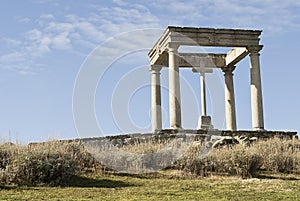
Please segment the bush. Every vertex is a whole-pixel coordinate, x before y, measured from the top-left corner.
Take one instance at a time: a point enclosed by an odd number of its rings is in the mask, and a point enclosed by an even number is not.
[[[245,146],[240,144],[233,146],[216,149],[212,149],[208,155],[204,157],[202,157],[200,144],[199,146],[192,146],[187,154],[178,161],[177,168],[185,172],[197,175],[206,176],[210,172],[239,176],[245,178],[249,178],[257,175],[259,171],[265,170],[277,173],[295,173],[300,174],[300,145],[299,141],[287,139],[273,138],[271,139],[258,141],[249,146]]]
[[[2,167],[0,170],[0,183],[5,184],[26,185],[30,186],[37,185],[49,185],[54,186],[67,184],[70,177],[77,174],[80,171],[89,166],[94,162],[92,157],[88,154],[78,142],[73,142],[67,143],[56,141],[43,143],[29,147],[15,146],[18,148],[8,147],[2,147],[0,153],[4,162],[1,163]]]
[[[254,147],[245,147],[241,145],[237,145],[231,148],[227,147],[213,150],[207,155],[203,155],[203,151],[200,146],[192,146],[187,155],[178,161],[178,165],[177,167],[185,172],[190,173],[196,175],[205,176],[209,175],[210,172],[223,173],[236,176],[240,176],[244,178],[248,178],[252,177],[256,175],[262,163],[262,159],[260,155],[256,153]]]
[[[214,160],[215,168],[216,172],[221,173],[227,173],[231,175],[241,176],[243,178],[250,178],[256,175],[262,165],[263,159],[256,151],[254,146],[248,147],[238,144],[240,145],[237,145],[233,148],[224,148],[217,150],[213,150],[212,155],[212,159]]]
[[[9,163],[10,158],[9,154],[6,150],[1,147],[0,148],[0,171],[1,169],[5,169],[5,168]]]
[[[300,145],[299,141],[294,140],[274,138],[266,141],[259,141],[255,146],[258,152],[264,160],[263,159],[262,169],[264,169],[268,171],[284,173],[300,173],[300,154],[299,145]]]
[[[185,155],[176,162],[177,167],[182,170],[186,173],[189,173],[195,175],[206,176],[211,172],[212,172],[214,165],[214,160],[212,160],[211,156],[206,154],[207,152],[206,147],[204,147],[202,143],[201,145],[197,143],[192,145]]]
[[[13,156],[17,155],[20,152],[22,148],[19,146],[17,146],[12,143],[7,143],[0,145],[0,171],[6,168],[6,166],[10,164],[12,162]]]

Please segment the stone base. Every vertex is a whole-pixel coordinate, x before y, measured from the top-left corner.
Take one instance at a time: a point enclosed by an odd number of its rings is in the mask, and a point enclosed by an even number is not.
[[[297,132],[291,131],[276,131],[260,130],[256,131],[252,130],[242,130],[232,131],[228,130],[208,129],[200,129],[196,130],[192,129],[183,129],[179,130],[175,129],[161,129],[163,130],[156,131],[155,134],[163,135],[164,134],[169,134],[167,135],[173,134],[177,134],[181,133],[189,135],[193,135],[214,136],[229,136],[233,137],[238,136],[257,137],[259,139],[266,139],[276,137],[283,138],[287,138],[291,139],[295,137],[295,138],[299,138],[297,136]]]
[[[126,134],[109,136],[85,138],[68,140],[59,140],[62,142],[69,142],[80,141],[83,143],[97,143],[100,145],[104,145],[108,142],[118,147],[129,144],[139,143],[151,140],[163,140],[179,138],[185,140],[190,137],[197,141],[215,141],[219,139],[225,139],[221,137],[226,137],[230,139],[238,137],[240,139],[246,137],[248,138],[266,139],[277,137],[285,139],[297,139],[297,132],[283,131],[250,131],[244,130],[232,131],[213,129],[200,129],[196,130],[190,129],[164,129],[162,130],[158,130],[153,133],[144,133]],[[40,142],[38,143],[30,143],[28,147],[32,147],[49,142]]]
[[[210,141],[214,143],[218,140],[222,139],[222,140],[226,139],[230,140],[243,139],[243,138],[260,140],[261,139],[268,139],[272,138],[277,137],[284,139],[297,139],[297,132],[281,131],[248,131],[244,130],[232,131],[213,129],[201,129],[197,130],[187,129],[165,129],[154,132],[156,133],[140,133],[110,136],[90,138],[77,139],[84,143],[84,144],[95,143],[102,145],[109,143],[117,147],[120,147],[125,145],[146,142],[150,140],[152,141],[158,140],[162,141],[163,140],[182,139],[184,141],[188,141],[192,139],[199,142]]]
[[[213,126],[211,121],[211,117],[209,116],[200,116],[198,122],[198,129],[213,129]]]

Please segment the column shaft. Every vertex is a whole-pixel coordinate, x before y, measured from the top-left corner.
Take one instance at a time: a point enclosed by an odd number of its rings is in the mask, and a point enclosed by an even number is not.
[[[232,71],[236,68],[234,66],[232,67],[227,67],[223,68],[224,75],[225,79],[225,103],[226,121],[226,129],[229,130],[235,130],[237,129],[236,122],[236,118],[235,101],[234,88],[233,79],[233,75]]]
[[[251,87],[250,85],[251,91],[251,96],[252,116],[252,124],[253,130],[263,130],[264,128],[263,107],[262,94],[261,79],[260,70],[260,66],[259,55],[260,57],[259,51],[261,50],[262,46],[256,46],[258,47],[254,47],[248,48],[248,49],[250,53],[250,71]]]
[[[149,69],[151,72],[151,78],[152,82],[151,87],[152,100],[151,104],[152,120],[152,131],[154,132],[157,130],[161,130],[162,128],[162,120],[161,101],[161,93],[160,74],[161,66],[156,66],[152,65]]]
[[[202,116],[207,116],[206,103],[206,92],[205,77],[205,73],[201,73],[200,75],[200,79],[201,95],[201,102]]]
[[[177,59],[178,54],[177,49],[179,47],[169,47],[168,51],[169,57],[169,97],[170,127],[174,129],[182,128],[181,127],[181,108],[180,103],[181,105],[180,88],[179,70],[178,63],[178,57]]]

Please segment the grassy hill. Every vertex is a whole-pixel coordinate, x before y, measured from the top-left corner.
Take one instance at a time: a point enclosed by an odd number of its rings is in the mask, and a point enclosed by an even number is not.
[[[280,174],[274,175],[265,175],[260,178],[244,180],[238,177],[212,176],[205,178],[197,178],[189,179],[172,176],[168,173],[170,175],[164,175],[146,176],[142,177],[130,175],[88,176],[78,178],[73,181],[73,185],[66,187],[10,187],[0,188],[0,200],[219,200],[260,200],[300,200],[300,187],[299,176],[285,175]]]

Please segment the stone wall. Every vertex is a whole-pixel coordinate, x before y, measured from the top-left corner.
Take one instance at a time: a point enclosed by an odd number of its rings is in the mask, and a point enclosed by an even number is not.
[[[165,139],[166,140],[174,138],[186,140],[186,138],[193,139],[193,141],[211,141],[213,142],[220,139],[227,138],[244,138],[251,139],[255,138],[260,139],[266,139],[275,137],[284,138],[288,138],[292,139],[293,137],[297,138],[297,132],[283,131],[252,131],[242,130],[238,131],[216,130],[207,130],[203,129],[197,130],[192,130],[184,129],[186,130],[170,129],[163,129],[165,130],[160,130],[153,133],[140,133],[120,135],[109,136],[101,137],[89,138],[77,139],[85,143],[93,141],[97,141],[101,144],[106,143],[110,143],[118,147],[125,145],[136,143],[140,143],[145,142],[151,140],[161,140]]]

